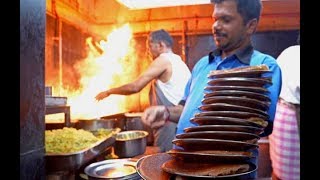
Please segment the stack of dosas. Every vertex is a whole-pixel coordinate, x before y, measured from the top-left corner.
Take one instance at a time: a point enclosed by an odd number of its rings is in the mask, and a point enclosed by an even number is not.
[[[205,88],[204,96],[200,110],[190,121],[199,125],[198,126],[190,127],[184,129],[184,133],[176,135],[176,139],[171,142],[182,149],[173,149],[167,152],[172,158],[162,164],[162,170],[171,174],[197,178],[232,177],[236,178],[257,170],[256,164],[251,163],[252,158],[258,158],[251,152],[259,148],[258,144],[259,136],[267,125],[269,117],[267,112],[270,105],[270,99],[267,95],[268,91],[266,88],[272,84],[271,77],[265,77],[270,71],[266,65],[244,67],[225,70],[218,70],[210,72],[208,84]]]

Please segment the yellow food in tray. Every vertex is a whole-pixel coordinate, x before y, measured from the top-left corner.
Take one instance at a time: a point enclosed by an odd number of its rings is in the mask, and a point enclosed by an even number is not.
[[[110,137],[110,135],[116,131],[117,130],[112,129],[108,129],[100,128],[98,129],[96,129],[98,130],[93,132],[93,133],[97,138],[102,139]]]
[[[112,130],[98,130],[99,134],[98,136],[95,136],[92,132],[81,129],[78,129],[65,127],[62,129],[46,130],[45,133],[45,143],[46,153],[71,153],[83,150],[90,147],[95,143],[109,136],[112,132]]]

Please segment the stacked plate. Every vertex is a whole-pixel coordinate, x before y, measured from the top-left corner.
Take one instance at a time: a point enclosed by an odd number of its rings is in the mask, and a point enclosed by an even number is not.
[[[205,88],[204,96],[200,110],[190,121],[199,125],[198,126],[185,128],[184,133],[176,135],[176,139],[171,142],[181,149],[169,150],[168,154],[174,158],[162,164],[162,169],[168,173],[178,175],[190,177],[213,178],[237,178],[249,174],[257,169],[256,165],[252,163],[252,158],[256,158],[252,151],[258,148],[259,136],[267,125],[269,117],[267,112],[270,105],[270,99],[267,95],[268,91],[266,88],[272,84],[271,77],[263,76],[270,71],[267,66],[261,65],[225,70],[212,71],[209,75],[209,79],[208,84]]]

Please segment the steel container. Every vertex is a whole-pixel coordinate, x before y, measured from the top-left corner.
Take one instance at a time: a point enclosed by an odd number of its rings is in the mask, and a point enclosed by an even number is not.
[[[46,163],[46,171],[49,173],[59,172],[66,171],[75,171],[79,169],[85,164],[89,162],[99,155],[103,153],[110,147],[114,144],[115,140],[115,136],[113,135],[108,138],[104,140],[101,140],[94,144],[90,147],[80,151],[72,153],[46,153],[45,157]]]
[[[116,119],[83,119],[79,119],[75,124],[75,128],[78,129],[83,129],[89,131],[95,131],[101,128],[108,129],[112,129],[116,128]]]
[[[119,114],[114,114],[106,116],[101,117],[99,118],[105,120],[114,119],[115,121],[115,127],[119,128],[123,131],[127,130],[126,125],[126,118],[125,113],[117,113]]]
[[[114,145],[114,153],[120,158],[128,158],[143,154],[144,153],[146,149],[148,132],[144,131],[136,130],[132,130],[130,131],[125,131],[121,132],[116,135],[116,141]]]

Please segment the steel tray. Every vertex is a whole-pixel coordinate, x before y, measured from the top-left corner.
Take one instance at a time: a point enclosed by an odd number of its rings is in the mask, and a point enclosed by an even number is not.
[[[101,140],[97,142],[90,147],[86,149],[73,153],[46,153],[45,157],[46,165],[46,171],[49,172],[70,171],[75,171],[79,169],[83,165],[87,163],[99,155],[106,151],[107,151],[108,147],[112,146],[115,142],[115,135],[113,135],[103,140]]]

